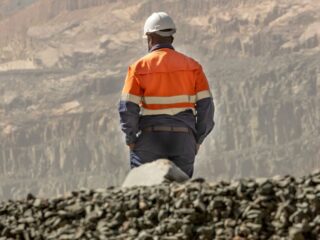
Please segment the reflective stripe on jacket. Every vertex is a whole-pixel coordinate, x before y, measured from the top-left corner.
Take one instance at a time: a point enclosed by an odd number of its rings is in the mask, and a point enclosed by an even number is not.
[[[194,60],[170,48],[161,48],[161,49],[153,51],[129,67],[121,98],[122,101],[128,101],[137,104],[141,107],[141,115],[156,115],[163,114],[174,115],[186,110],[191,109],[195,116],[195,103],[200,100],[206,98],[211,97],[208,82],[203,72],[201,65]]]

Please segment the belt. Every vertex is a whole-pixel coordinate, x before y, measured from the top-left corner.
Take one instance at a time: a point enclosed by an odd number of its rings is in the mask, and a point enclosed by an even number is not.
[[[159,131],[168,132],[183,132],[187,133],[192,131],[189,128],[185,127],[181,127],[165,126],[150,126],[152,127],[147,127],[143,129],[142,130],[142,131],[149,132]]]

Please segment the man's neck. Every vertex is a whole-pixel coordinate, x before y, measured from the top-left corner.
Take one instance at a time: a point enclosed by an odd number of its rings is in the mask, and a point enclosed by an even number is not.
[[[154,45],[150,48],[149,52],[150,52],[163,48],[167,48],[171,49],[175,50],[174,49],[171,43],[159,43]]]

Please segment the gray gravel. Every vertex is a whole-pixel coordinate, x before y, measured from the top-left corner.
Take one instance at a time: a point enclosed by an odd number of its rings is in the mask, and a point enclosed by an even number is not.
[[[276,177],[268,179],[245,179],[229,182],[208,183],[201,179],[194,179],[183,184],[173,183],[166,183],[152,187],[112,188],[73,192],[65,196],[51,199],[39,199],[30,194],[25,199],[18,201],[8,201],[0,203],[0,240],[9,239],[131,239],[145,240],[160,239],[166,240],[200,239],[217,239],[221,240],[240,239],[275,239],[308,240],[319,239],[320,233],[320,170],[304,177],[296,178],[290,176]]]

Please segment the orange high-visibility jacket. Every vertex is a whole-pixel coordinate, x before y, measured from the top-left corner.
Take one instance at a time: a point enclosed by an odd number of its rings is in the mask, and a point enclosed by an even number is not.
[[[195,105],[197,101],[205,98],[212,97],[207,80],[200,64],[194,60],[170,48],[161,48],[150,53],[145,56],[129,67],[124,87],[122,93],[121,100],[135,103],[141,106],[141,115],[151,115],[166,114],[173,115],[191,108],[195,115]]]

